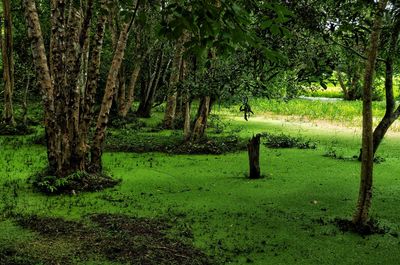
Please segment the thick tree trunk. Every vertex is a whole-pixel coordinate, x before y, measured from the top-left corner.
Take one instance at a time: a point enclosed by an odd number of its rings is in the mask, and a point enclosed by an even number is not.
[[[79,86],[82,64],[87,56],[87,49],[94,0],[88,0],[85,15],[82,20],[82,10],[77,10],[71,1],[57,0],[51,0],[52,14],[52,33],[50,47],[50,60],[47,59],[43,41],[43,37],[34,0],[24,0],[24,3],[30,36],[32,40],[32,51],[43,96],[48,153],[49,167],[50,173],[58,177],[63,177],[75,171],[88,170],[92,168],[97,172],[101,170],[101,150],[117,80],[117,74],[121,66],[128,36],[139,6],[139,1],[137,1],[134,15],[130,23],[125,26],[120,36],[108,77],[102,106],[97,121],[97,125],[92,148],[91,165],[89,159],[89,147],[87,137],[92,119],[94,101],[99,75],[101,53],[104,36],[104,30],[108,14],[108,0],[101,1],[101,5],[97,28],[89,54],[91,63],[89,65],[86,90]]]
[[[209,96],[205,96],[201,98],[199,107],[190,139],[193,143],[194,142],[198,141],[204,138],[207,125],[207,122],[211,107],[211,97]]]
[[[249,178],[252,179],[257,179],[261,177],[260,173],[259,156],[260,144],[260,140],[261,134],[256,134],[258,135],[252,137],[247,144],[249,161]]]
[[[4,24],[5,26],[4,31],[5,35],[4,38],[0,38],[1,44],[3,67],[4,89],[4,100],[3,123],[14,126],[15,124],[14,116],[13,111],[13,102],[14,78],[14,70],[13,47],[12,24],[11,9],[10,0],[3,0]],[[0,37],[2,36],[2,32],[0,32]],[[2,26],[0,28],[2,31]]]
[[[367,223],[369,219],[369,210],[371,205],[373,176],[373,142],[372,119],[372,87],[375,67],[378,50],[379,39],[381,30],[382,19],[382,15],[387,2],[387,0],[383,0],[379,2],[379,7],[374,19],[374,23],[371,35],[371,40],[368,55],[368,59],[366,63],[363,90],[363,122],[362,145],[362,154],[361,175],[359,195],[356,210],[352,220],[355,225],[363,225]]]

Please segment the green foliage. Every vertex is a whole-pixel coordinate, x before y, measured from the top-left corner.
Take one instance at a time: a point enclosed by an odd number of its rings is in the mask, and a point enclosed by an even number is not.
[[[64,177],[59,178],[48,174],[46,170],[30,177],[28,181],[32,184],[35,189],[46,194],[60,194],[65,193],[70,194],[74,194],[81,191],[97,191],[117,185],[121,180],[114,180],[109,176],[105,174],[96,174],[80,171],[78,171]]]
[[[301,137],[293,137],[289,135],[284,134],[280,134],[276,135],[265,132],[261,134],[263,138],[265,141],[264,145],[270,148],[288,148],[309,149],[315,149],[317,148],[317,144],[316,142],[311,140],[312,139],[304,139]]]

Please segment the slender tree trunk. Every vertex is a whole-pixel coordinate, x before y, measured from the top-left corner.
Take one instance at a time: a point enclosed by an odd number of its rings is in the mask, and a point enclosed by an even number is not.
[[[337,69],[337,74],[339,83],[344,95],[344,100],[349,100],[349,94],[346,84],[344,82],[341,70],[340,71],[340,66],[338,70]]]
[[[166,107],[163,124],[163,127],[167,129],[172,129],[174,125],[175,116],[176,112],[177,98],[177,94],[176,87],[179,81],[180,69],[182,59],[183,43],[183,38],[177,42],[176,49],[172,66],[172,70],[169,83],[168,90],[167,94],[168,92]]]
[[[57,168],[57,155],[55,151],[55,141],[54,143],[56,123],[54,115],[54,91],[50,74],[50,70],[48,66],[48,62],[38,15],[34,0],[24,0],[23,2],[25,9],[28,28],[28,34],[31,39],[33,60],[36,67],[36,71],[39,85],[40,85],[44,110],[46,135],[47,143],[47,153],[49,164],[49,170],[55,173]]]
[[[353,217],[353,223],[359,225],[365,225],[369,219],[369,210],[371,205],[373,176],[373,142],[372,119],[372,87],[374,75],[374,71],[377,57],[379,40],[380,36],[383,12],[387,2],[387,0],[383,0],[379,2],[379,5],[378,9],[374,19],[374,23],[371,35],[371,39],[368,54],[368,59],[366,63],[363,90],[363,122],[362,145],[362,154],[361,175],[359,196],[355,213]]]
[[[164,53],[162,49],[163,48],[161,48],[157,57],[156,62],[156,69],[155,67],[154,73],[150,73],[150,82],[148,82],[148,86],[142,91],[142,95],[141,99],[140,104],[137,111],[137,115],[141,117],[145,117],[147,118],[151,117],[151,111],[153,106],[155,94],[159,85],[163,70],[164,60]]]
[[[27,83],[25,87],[23,102],[22,107],[23,113],[22,111],[23,123],[26,127],[27,125],[27,118],[28,106],[27,101],[28,95],[30,84],[30,78],[28,75],[27,82]]]
[[[128,113],[131,108],[134,101],[134,97],[136,85],[138,80],[139,74],[141,70],[141,61],[140,63],[135,65],[133,70],[131,76],[126,94],[126,98],[121,106],[119,112],[122,117],[126,117]]]
[[[89,61],[87,73],[87,80],[83,95],[81,98],[80,125],[80,141],[78,146],[77,155],[82,156],[82,161],[86,166],[89,162],[88,154],[89,150],[88,136],[89,130],[94,114],[95,98],[98,86],[98,82],[100,77],[101,53],[102,51],[106,25],[108,16],[108,4],[107,0],[103,0],[101,3],[100,14],[97,22],[96,31],[89,49]]]
[[[211,105],[211,97],[209,96],[205,96],[201,98],[199,107],[195,121],[193,129],[191,135],[191,141],[194,142],[198,141],[204,138],[207,125],[207,122],[210,111]]]
[[[105,135],[108,123],[109,114],[112,106],[119,71],[121,66],[128,40],[129,34],[135,18],[139,4],[139,0],[138,0],[136,6],[134,15],[129,23],[125,24],[120,34],[117,46],[109,72],[108,76],[104,95],[97,121],[93,142],[91,153],[91,169],[95,172],[100,172],[102,169],[102,163],[101,159],[102,155],[102,146],[105,139]]]
[[[393,91],[393,66],[394,60],[393,56],[398,50],[397,45],[399,37],[400,31],[400,19],[396,19],[393,28],[389,45],[388,53],[385,63],[385,90],[386,110],[384,116],[378,125],[375,129],[373,133],[373,154],[375,155],[386,133],[395,120],[396,121],[400,115],[400,107],[396,109],[396,104]],[[360,152],[359,161],[361,161],[362,152]]]
[[[188,87],[186,87],[182,92],[183,107],[183,111],[182,113],[184,120],[183,128],[184,140],[186,141],[190,139],[191,131],[191,114],[190,116],[191,109],[191,98],[190,91]],[[181,80],[185,80],[189,70],[188,68],[188,64],[187,60],[183,60],[182,65],[182,69]]]
[[[14,126],[15,124],[14,116],[13,111],[13,102],[14,78],[14,70],[13,47],[12,24],[11,9],[10,0],[2,0],[3,4],[4,20],[5,28],[4,30],[5,34],[4,39],[0,38],[2,51],[3,67],[4,89],[4,102],[3,123]],[[2,32],[0,32],[0,37],[2,37]],[[2,26],[0,28],[2,31]]]

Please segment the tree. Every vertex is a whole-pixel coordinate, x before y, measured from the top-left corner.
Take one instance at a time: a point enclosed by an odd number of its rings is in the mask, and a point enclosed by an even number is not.
[[[82,57],[85,56],[84,46],[90,37],[90,31],[93,19],[94,0],[88,0],[85,7],[78,6],[75,1],[67,0],[51,0],[51,33],[49,58],[46,53],[43,36],[35,1],[31,0],[23,0],[28,27],[28,31],[32,44],[32,52],[43,99],[43,104],[45,116],[45,126],[49,167],[48,173],[59,177],[63,177],[77,171],[83,171],[98,173],[102,171],[102,149],[116,86],[117,76],[121,66],[130,33],[141,0],[136,1],[135,7],[125,6],[129,12],[128,21],[123,24],[109,69],[103,98],[97,118],[95,130],[92,142],[88,141],[90,124],[94,118],[95,95],[98,86],[99,72],[101,62],[100,57],[103,45],[104,33],[109,11],[109,0],[102,0],[98,9],[96,29],[90,45],[87,83],[83,87],[79,86],[79,74],[81,70]]]
[[[396,104],[393,91],[393,81],[394,69],[393,65],[399,50],[398,47],[398,43],[400,31],[400,19],[399,14],[400,10],[399,7],[395,6],[390,17],[392,18],[391,25],[388,36],[389,36],[388,46],[386,54],[386,59],[384,60],[385,70],[385,92],[386,110],[384,115],[378,125],[375,129],[373,133],[373,154],[375,154],[379,146],[387,131],[393,123],[393,122],[399,118],[400,114],[400,105],[396,109]]]
[[[371,203],[372,195],[373,169],[373,142],[372,119],[372,87],[377,56],[383,13],[386,6],[387,0],[379,0],[377,11],[375,15],[368,52],[368,59],[366,63],[365,69],[363,89],[363,113],[362,154],[361,177],[359,194],[356,211],[352,220],[355,225],[365,225],[369,220],[369,211]]]
[[[12,20],[11,13],[11,5],[10,0],[3,0],[4,28],[5,37],[2,37],[3,28],[1,24],[0,31],[0,42],[2,53],[3,70],[4,86],[4,101],[3,122],[8,125],[15,125],[13,110],[13,103],[14,81],[14,70],[13,47]]]

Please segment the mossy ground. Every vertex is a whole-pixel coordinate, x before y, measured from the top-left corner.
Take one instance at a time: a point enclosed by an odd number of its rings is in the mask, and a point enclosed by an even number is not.
[[[114,177],[122,179],[122,184],[100,192],[71,195],[47,196],[34,192],[26,182],[26,178],[46,166],[46,153],[43,146],[30,144],[30,137],[0,137],[0,164],[0,258],[11,257],[12,264],[31,264],[28,260],[46,264],[49,256],[60,262],[75,253],[68,240],[51,240],[37,231],[21,226],[12,216],[18,214],[51,218],[61,218],[66,221],[94,223],[88,216],[99,214],[137,218],[164,220],[171,226],[167,235],[172,240],[184,240],[185,244],[193,244],[199,252],[205,253],[216,264],[397,264],[400,259],[400,224],[398,216],[400,209],[400,137],[392,133],[381,145],[379,155],[387,160],[375,166],[374,196],[371,215],[388,232],[364,237],[350,232],[343,232],[332,222],[336,219],[350,219],[355,207],[358,191],[360,165],[357,161],[333,159],[323,155],[331,150],[348,158],[358,154],[360,143],[359,129],[326,128],[300,123],[250,118],[249,122],[241,121],[238,114],[236,118],[222,120],[227,124],[224,132],[214,136],[235,135],[245,139],[257,133],[267,132],[311,139],[317,143],[317,149],[271,149],[261,146],[261,169],[266,178],[255,180],[246,179],[248,163],[246,150],[218,155],[177,155],[161,153],[137,153],[121,152],[105,153],[104,158],[105,167]],[[70,260],[74,264],[123,264],[127,260],[110,259],[101,252]],[[155,113],[154,118],[145,122],[151,127],[159,123],[162,113]],[[161,131],[148,134],[169,135],[174,131]],[[138,136],[132,132],[132,142]]]

